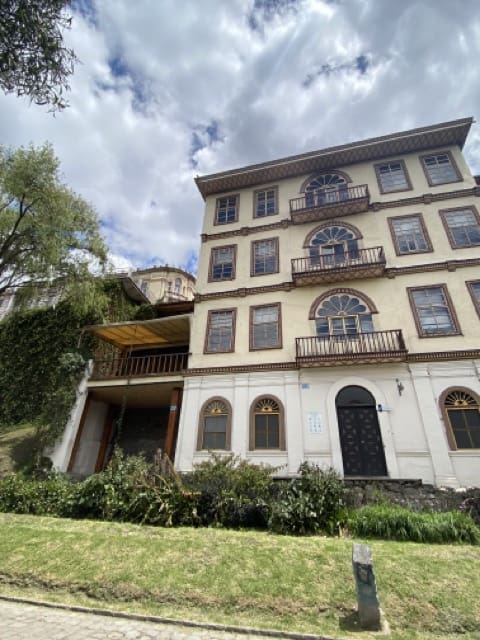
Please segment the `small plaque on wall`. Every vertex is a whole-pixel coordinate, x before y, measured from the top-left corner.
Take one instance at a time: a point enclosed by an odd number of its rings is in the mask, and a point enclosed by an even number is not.
[[[307,432],[310,434],[318,434],[322,432],[322,417],[320,413],[316,412],[312,412],[307,414]]]

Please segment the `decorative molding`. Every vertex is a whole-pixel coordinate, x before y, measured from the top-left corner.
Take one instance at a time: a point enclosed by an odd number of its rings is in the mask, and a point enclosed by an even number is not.
[[[214,367],[213,366],[198,368],[190,368],[185,370],[184,373],[185,377],[205,375],[230,374],[237,373],[259,372],[264,371],[295,370],[299,368],[295,362],[278,362],[276,363],[271,363],[248,365],[222,366]]]
[[[335,295],[339,295],[346,294],[360,299],[368,308],[370,313],[379,313],[374,303],[369,296],[362,292],[351,288],[341,288],[337,287],[329,290],[316,298],[310,307],[309,316],[308,316],[310,320],[316,320],[316,313],[318,308],[323,301]]]
[[[390,267],[386,268],[383,276],[389,278],[394,278],[397,276],[408,274],[433,272],[446,270],[452,272],[460,268],[465,268],[475,266],[480,266],[480,257],[478,258],[472,258],[415,265],[410,265],[402,267]],[[298,286],[294,281],[287,281],[277,284],[252,287],[244,287],[231,290],[207,293],[203,294],[199,293],[195,294],[195,303],[199,303],[210,300],[234,297],[246,297],[246,296],[278,291],[290,291]],[[349,279],[351,275],[346,269],[345,274],[345,279]]]
[[[411,353],[407,353],[407,362],[431,362],[447,360],[468,359],[476,359],[480,358],[480,349],[471,349],[467,350],[443,351]]]
[[[434,194],[430,193],[396,200],[386,201],[380,201],[371,203],[368,208],[371,211],[378,211],[382,209],[394,208],[419,204],[430,204],[434,202],[471,196],[480,197],[480,184],[475,187],[452,191],[443,192]],[[238,236],[244,236],[280,228],[287,228],[294,223],[288,218],[286,218],[274,223],[255,226],[245,226],[238,229],[208,234],[206,233],[201,234],[201,238],[202,242]],[[334,224],[334,218],[327,223]]]

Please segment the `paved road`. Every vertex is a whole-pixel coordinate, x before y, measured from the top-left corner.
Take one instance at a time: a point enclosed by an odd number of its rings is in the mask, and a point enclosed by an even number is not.
[[[7,640],[204,640],[265,640],[265,636],[250,634],[229,632],[221,630],[185,626],[102,615],[0,600],[0,640]]]

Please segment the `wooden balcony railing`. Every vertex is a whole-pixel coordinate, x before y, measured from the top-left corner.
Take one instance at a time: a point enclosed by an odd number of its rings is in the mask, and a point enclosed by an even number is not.
[[[313,366],[321,364],[347,364],[351,361],[373,362],[378,360],[389,361],[396,361],[404,359],[407,352],[401,331],[400,329],[363,333],[353,335],[345,334],[296,338],[296,355],[297,363],[301,365]]]
[[[188,354],[182,353],[169,354],[142,356],[119,357],[95,361],[91,379],[126,378],[165,375],[180,373],[187,365]]]
[[[309,192],[300,197],[290,199],[290,213],[293,221],[301,222],[318,220],[334,216],[349,215],[353,213],[358,213],[367,210],[370,198],[367,184],[349,187],[341,188],[335,190],[327,191],[320,190],[313,192]]]
[[[335,270],[338,269],[360,269],[367,268],[371,266],[384,266],[386,262],[383,247],[374,247],[345,252],[343,255],[323,255],[292,259],[292,276]]]

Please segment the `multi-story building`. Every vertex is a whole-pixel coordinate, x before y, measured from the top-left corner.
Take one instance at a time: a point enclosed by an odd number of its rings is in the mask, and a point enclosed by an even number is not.
[[[480,190],[461,152],[473,119],[462,119],[335,147],[197,178],[196,183],[206,203],[188,367],[184,374],[184,397],[174,464],[180,470],[188,470],[214,450],[232,452],[251,461],[279,466],[281,475],[294,474],[303,460],[332,466],[345,475],[418,479],[439,485],[480,485],[480,220],[478,209]]]

